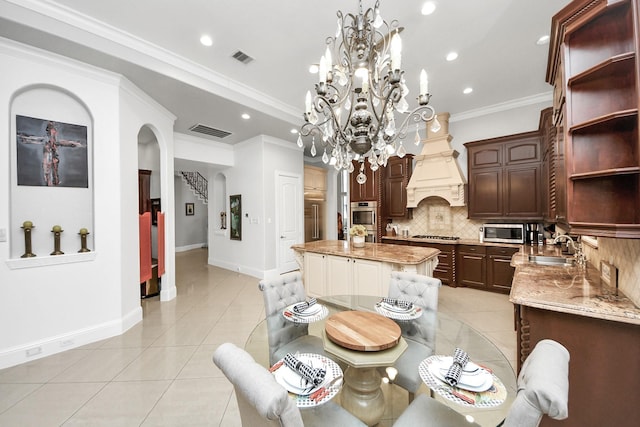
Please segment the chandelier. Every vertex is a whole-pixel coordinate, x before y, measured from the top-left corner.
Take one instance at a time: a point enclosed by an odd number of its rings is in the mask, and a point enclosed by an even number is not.
[[[299,148],[304,146],[303,138],[311,137],[311,156],[317,155],[316,138],[320,139],[324,149],[322,159],[325,164],[330,163],[338,170],[345,169],[350,173],[354,171],[353,160],[360,161],[360,172],[356,180],[361,183],[365,182],[364,166],[367,158],[372,172],[385,165],[389,157],[394,154],[403,158],[407,152],[402,142],[407,135],[410,122],[431,122],[433,131],[437,132],[440,128],[435,111],[429,104],[430,98],[427,75],[424,69],[420,72],[418,105],[411,110],[406,98],[409,93],[401,66],[401,41],[399,33],[402,29],[395,20],[390,25],[379,15],[380,0],[376,1],[375,6],[364,11],[360,0],[358,15],[337,12],[338,22],[335,36],[326,38],[326,50],[320,61],[318,82],[315,86],[315,96],[309,90],[306,94],[304,120],[297,141]],[[415,144],[419,145],[421,140],[416,125]]]

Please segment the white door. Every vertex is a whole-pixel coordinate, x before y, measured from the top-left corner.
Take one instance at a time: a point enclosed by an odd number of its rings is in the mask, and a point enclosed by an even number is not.
[[[276,214],[277,222],[277,269],[280,274],[298,269],[299,267],[296,262],[294,252],[291,248],[292,245],[302,242],[302,229],[303,209],[301,180],[301,176],[280,173],[277,177],[277,210]]]

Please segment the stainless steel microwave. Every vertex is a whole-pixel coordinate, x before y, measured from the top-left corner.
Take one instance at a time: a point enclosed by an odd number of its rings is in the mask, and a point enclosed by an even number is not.
[[[482,233],[483,241],[488,242],[524,244],[525,240],[525,224],[484,224]]]

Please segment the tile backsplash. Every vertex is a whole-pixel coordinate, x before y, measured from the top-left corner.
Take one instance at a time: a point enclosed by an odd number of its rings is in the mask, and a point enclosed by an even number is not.
[[[597,249],[584,245],[585,254],[589,262],[600,269],[600,261],[605,261],[617,267],[619,288],[623,293],[633,301],[636,306],[640,306],[640,239],[626,239],[602,238],[598,238],[598,247]]]
[[[431,197],[420,202],[417,207],[413,209],[413,220],[395,221],[393,223],[398,225],[399,231],[407,227],[409,231],[409,235],[417,235],[419,234],[434,235],[457,236],[463,239],[479,239],[479,229],[482,225],[481,221],[468,220],[468,214],[467,207],[453,207],[446,201],[440,198]]]

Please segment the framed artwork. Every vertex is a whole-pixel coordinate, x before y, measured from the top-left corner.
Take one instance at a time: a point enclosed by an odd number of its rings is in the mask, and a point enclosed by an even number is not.
[[[161,199],[159,198],[153,198],[155,199],[151,199],[151,213],[152,225],[157,225],[157,215],[161,210]]]
[[[194,203],[186,203],[185,206],[185,212],[186,216],[193,216],[195,212]]]
[[[52,120],[16,115],[17,173],[17,186],[43,186],[88,188],[87,126],[58,122]]]
[[[241,195],[230,195],[230,239],[235,240],[242,240],[242,226],[241,228],[242,220]]]

